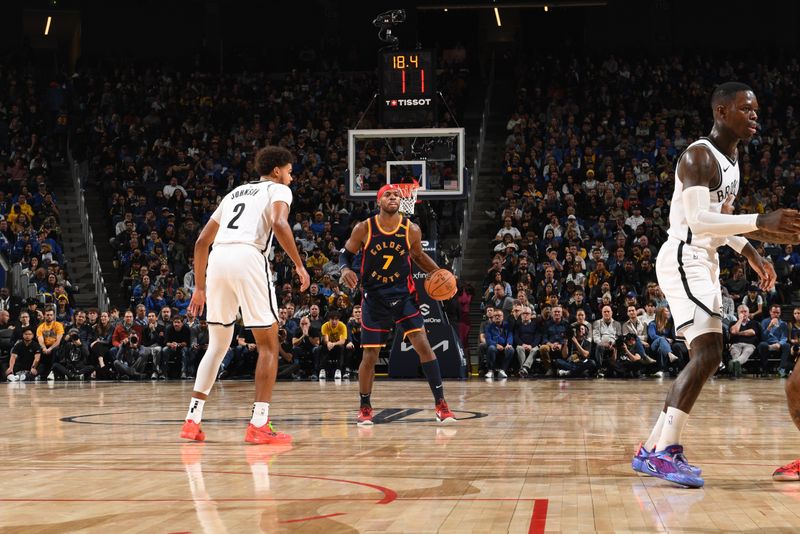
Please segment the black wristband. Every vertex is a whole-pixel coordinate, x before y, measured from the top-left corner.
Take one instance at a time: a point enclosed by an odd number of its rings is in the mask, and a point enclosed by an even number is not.
[[[339,260],[339,264],[338,264],[340,268],[347,268],[352,269],[351,265],[356,255],[345,248],[340,251]]]

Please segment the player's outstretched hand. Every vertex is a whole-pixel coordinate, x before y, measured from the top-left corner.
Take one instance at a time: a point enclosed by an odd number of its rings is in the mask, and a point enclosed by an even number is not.
[[[297,274],[300,280],[301,284],[300,290],[301,292],[305,291],[309,288],[310,284],[310,277],[305,267],[301,266],[295,266]]]
[[[194,293],[193,293],[188,307],[188,311],[196,317],[201,315],[203,311],[206,298],[206,293],[204,289],[195,289]]]
[[[358,283],[358,277],[354,271],[350,269],[345,269],[341,277],[341,281],[350,289],[355,289]]]
[[[761,258],[761,262],[750,262],[750,266],[752,267],[759,277],[759,287],[764,291],[769,291],[773,289],[776,282],[777,276],[772,263]]]
[[[792,209],[779,209],[765,214],[759,215],[757,224],[760,229],[776,232],[796,234],[800,233],[800,212]]]

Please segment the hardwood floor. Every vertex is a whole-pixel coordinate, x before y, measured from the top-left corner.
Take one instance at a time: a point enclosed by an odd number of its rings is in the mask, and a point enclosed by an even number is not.
[[[354,425],[358,400],[357,383],[278,383],[270,414],[278,429],[294,435],[293,446],[249,446],[242,441],[251,406],[253,384],[246,382],[217,383],[205,408],[206,444],[188,443],[178,437],[193,383],[28,383],[0,385],[0,408],[4,422],[0,445],[4,467],[0,482],[0,532],[321,532],[325,533],[490,532],[800,532],[800,483],[773,483],[772,470],[800,455],[800,434],[788,419],[782,380],[709,381],[690,419],[684,440],[690,460],[703,468],[707,486],[695,491],[633,473],[629,465],[635,444],[648,435],[671,381],[474,381],[445,383],[449,404],[461,421],[442,427],[434,422],[429,385],[420,381],[379,381],[372,396],[378,424],[365,430]]]

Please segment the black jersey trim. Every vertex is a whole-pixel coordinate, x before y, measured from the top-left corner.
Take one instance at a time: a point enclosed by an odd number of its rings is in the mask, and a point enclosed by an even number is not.
[[[275,321],[278,321],[278,315],[275,310],[272,300],[272,290],[270,276],[269,263],[267,257],[263,255],[265,263],[265,274],[267,286],[269,307]],[[271,236],[272,232],[270,232],[270,240]]]
[[[687,237],[686,242],[687,244],[691,244],[693,234],[692,233],[691,228],[688,227],[688,224],[687,226]]]
[[[723,151],[708,137],[703,136],[703,137],[698,138],[708,141],[710,145],[726,158],[731,164],[736,165],[738,162],[738,158],[734,159],[729,156]]]
[[[715,157],[714,159],[717,164],[718,172],[718,181],[713,187],[709,186],[710,191],[714,190],[718,190],[721,188],[723,181],[723,171],[718,159]]]
[[[722,319],[721,315],[712,311],[703,303],[691,293],[683,264],[682,257],[684,242],[680,242],[677,251],[678,268],[682,284],[689,299],[710,316]]]
[[[219,325],[224,327],[233,326],[231,325],[235,324],[236,320],[233,321],[229,323],[224,323],[209,321],[207,321],[207,324],[215,325]]]
[[[692,319],[690,320],[685,322],[679,325],[675,328],[676,333],[685,327],[690,325],[694,323],[694,319]]]

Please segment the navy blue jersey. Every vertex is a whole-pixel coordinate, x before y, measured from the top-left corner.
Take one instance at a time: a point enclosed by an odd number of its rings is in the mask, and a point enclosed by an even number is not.
[[[376,216],[367,219],[367,237],[362,251],[362,259],[360,273],[362,287],[365,292],[376,291],[383,294],[392,294],[415,293],[415,287],[411,274],[410,238],[409,234],[410,222],[407,217],[402,217],[397,227],[393,229],[381,229]]]

